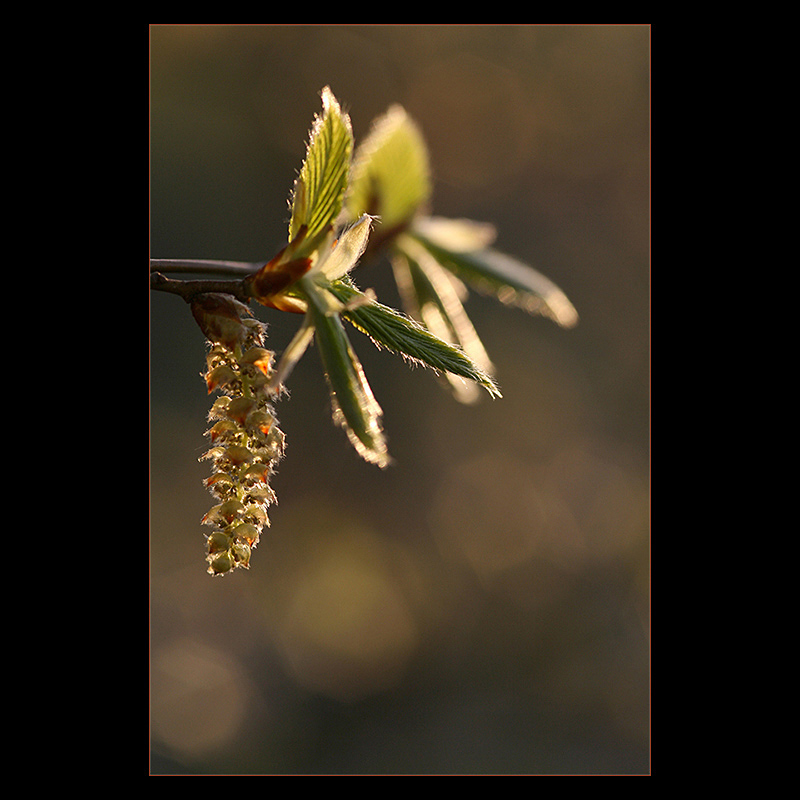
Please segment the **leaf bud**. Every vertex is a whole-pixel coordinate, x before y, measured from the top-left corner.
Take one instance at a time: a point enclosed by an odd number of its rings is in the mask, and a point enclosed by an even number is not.
[[[192,300],[191,307],[192,314],[206,337],[209,341],[221,344],[232,350],[246,339],[249,330],[243,323],[244,318],[250,316],[250,309],[230,295],[218,293],[208,293],[199,295]]]

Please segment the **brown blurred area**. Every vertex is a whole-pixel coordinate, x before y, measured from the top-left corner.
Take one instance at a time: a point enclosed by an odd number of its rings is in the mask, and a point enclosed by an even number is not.
[[[207,396],[202,378],[205,344],[184,302],[172,295],[151,294],[150,378],[151,774],[647,774],[649,770],[649,412],[650,28],[645,25],[152,26],[150,32],[151,106],[151,257],[267,261],[285,244],[289,193],[326,83],[351,115],[357,142],[386,107],[400,102],[418,122],[428,141],[435,178],[434,213],[491,222],[498,228],[497,247],[535,266],[565,290],[582,318],[571,332],[473,293],[466,307],[496,366],[503,399],[461,407],[426,370],[413,369],[354,332],[350,335],[383,412],[393,465],[384,472],[361,462],[334,424],[317,354],[310,349],[290,379],[290,396],[277,407],[288,450],[272,483],[279,499],[248,571],[214,579],[205,573],[202,517],[213,502],[203,486]],[[360,270],[356,280],[390,306],[399,303],[386,263]],[[300,318],[261,308],[274,350],[284,349]]]

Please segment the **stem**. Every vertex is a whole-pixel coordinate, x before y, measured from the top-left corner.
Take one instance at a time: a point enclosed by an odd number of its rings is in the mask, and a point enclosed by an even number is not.
[[[253,299],[245,290],[242,280],[205,280],[187,281],[170,279],[159,272],[152,272],[150,276],[150,286],[151,290],[163,291],[181,296],[189,304],[196,295],[208,293],[222,293],[231,295],[242,302],[248,303]]]
[[[151,272],[159,271],[164,272],[206,274],[232,275],[255,272],[262,266],[262,262],[243,262],[215,260],[177,259],[150,259],[150,268]]]
[[[216,292],[230,294],[247,304],[252,298],[244,289],[244,278],[258,270],[262,264],[255,262],[241,262],[210,260],[172,259],[150,259],[150,289],[179,295],[189,303],[198,294]],[[167,278],[160,270],[178,273],[232,275],[243,276],[238,279],[220,280],[201,280],[187,281]]]

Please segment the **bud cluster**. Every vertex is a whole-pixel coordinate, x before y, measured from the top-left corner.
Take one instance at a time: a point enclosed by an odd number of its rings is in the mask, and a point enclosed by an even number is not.
[[[284,433],[279,429],[271,401],[275,394],[270,389],[274,353],[264,348],[264,325],[256,320],[239,316],[233,324],[235,335],[212,336],[223,341],[210,341],[205,378],[209,393],[219,393],[209,413],[209,419],[213,424],[206,433],[212,446],[201,458],[212,461],[213,473],[204,483],[218,502],[201,520],[212,528],[207,537],[208,572],[213,575],[225,574],[239,567],[248,568],[251,551],[258,543],[261,530],[269,523],[267,508],[277,500],[269,484],[275,465],[284,452]],[[214,326],[206,323],[220,321],[215,309],[193,310],[208,338]]]

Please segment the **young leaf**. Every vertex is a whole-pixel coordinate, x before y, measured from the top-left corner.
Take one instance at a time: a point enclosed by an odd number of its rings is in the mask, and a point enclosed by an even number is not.
[[[328,282],[344,277],[348,272],[354,268],[366,248],[370,233],[373,218],[365,214],[356,222],[342,231],[329,249],[320,257],[314,269],[314,273],[319,273]]]
[[[306,314],[301,326],[283,353],[270,382],[271,390],[277,392],[286,381],[294,368],[309,346],[314,336],[314,328],[309,314]]]
[[[347,281],[337,281],[328,288],[344,306],[342,316],[373,341],[376,346],[400,355],[413,362],[425,365],[440,373],[456,376],[484,387],[492,397],[500,397],[501,393],[491,376],[461,349],[448,343],[404,314],[367,297]]]
[[[390,460],[381,426],[382,411],[372,392],[360,363],[350,344],[338,313],[330,313],[327,302],[320,294],[325,291],[306,282],[310,316],[331,395],[334,421],[343,427],[356,451],[367,461],[382,467],[388,466]]]
[[[462,304],[462,297],[466,296],[466,289],[460,281],[442,267],[425,249],[418,245],[413,258],[410,253],[413,242],[408,242],[404,250],[397,250],[392,257],[392,265],[397,285],[405,307],[413,317],[421,322],[427,330],[444,341],[455,343],[485,374],[491,374],[495,368]],[[477,384],[467,383],[448,373],[447,379],[455,396],[460,402],[471,403],[478,399]]]
[[[550,318],[565,328],[574,327],[578,321],[577,311],[562,290],[540,272],[512,257],[487,247],[476,249],[460,249],[454,245],[451,226],[453,221],[434,218],[415,220],[414,229],[407,234],[418,242],[444,267],[477,290],[497,296],[501,301]]]
[[[365,213],[379,216],[384,232],[404,226],[429,201],[431,193],[431,180],[427,148],[419,129],[401,106],[395,105],[375,121],[368,135],[359,146],[354,157],[351,185],[345,202],[350,218],[357,218]]]
[[[341,211],[343,199],[348,183],[353,144],[353,136],[349,116],[344,112],[328,86],[322,90],[323,113],[316,117],[310,135],[305,160],[294,187],[289,233],[290,241],[295,239],[304,225],[307,229],[302,255],[313,250],[321,236],[325,235]]]
[[[425,216],[418,218],[415,222],[414,228],[419,234],[427,236],[440,247],[452,252],[470,252],[484,249],[491,246],[495,241],[497,234],[495,226],[490,223],[480,222],[468,219]]]

